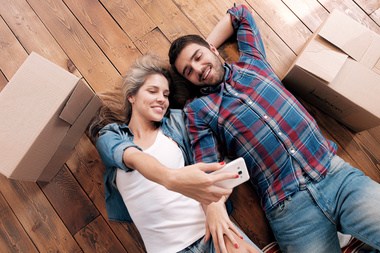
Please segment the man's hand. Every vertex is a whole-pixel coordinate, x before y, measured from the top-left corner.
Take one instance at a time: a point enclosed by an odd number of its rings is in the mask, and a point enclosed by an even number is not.
[[[201,203],[206,205],[219,200],[223,196],[229,195],[232,191],[232,189],[228,189],[214,185],[215,183],[223,180],[237,178],[237,173],[222,173],[215,175],[207,173],[217,170],[224,166],[224,163],[198,163],[179,169],[171,170],[165,183],[163,185],[170,190],[175,191],[196,200]]]

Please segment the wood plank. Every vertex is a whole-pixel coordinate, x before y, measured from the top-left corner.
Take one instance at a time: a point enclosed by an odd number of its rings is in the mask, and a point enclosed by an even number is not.
[[[118,240],[116,236],[114,235],[105,221],[100,215],[96,219],[78,232],[75,236],[76,241],[78,242],[84,252],[92,252],[103,253],[116,252],[120,253],[125,252],[129,252],[133,253],[133,251],[127,251]]]
[[[156,28],[141,38],[135,41],[135,43],[138,49],[144,54],[150,53],[158,55],[162,59],[168,61],[168,52],[170,47],[170,43],[160,30],[159,28]]]
[[[295,54],[299,54],[304,46],[305,43],[312,34],[308,28],[294,15],[284,3],[277,0],[258,0],[254,1],[248,1],[249,4],[268,24],[274,31],[277,34],[281,37],[288,46],[292,49]]]
[[[184,0],[172,0],[178,7],[195,26],[200,32],[203,37],[207,37],[218,22],[226,13],[227,9],[232,6],[221,6],[221,2],[217,1],[213,1],[191,0],[190,1]]]
[[[349,0],[333,1],[335,0],[317,0],[330,12],[335,9],[341,10],[343,12],[350,16],[370,29],[380,34],[380,27],[370,18],[366,14],[363,10],[356,5],[353,1]]]
[[[64,166],[54,178],[48,183],[39,183],[40,187],[66,226],[69,231],[73,235],[93,220],[99,215],[98,211],[75,179],[66,166]]]
[[[6,201],[2,194],[0,194],[0,221],[1,219],[0,228],[0,252],[38,252],[36,248],[33,243],[28,236],[22,226],[18,221],[17,218]]]
[[[299,0],[295,1],[289,0],[282,0],[293,13],[314,33],[327,17],[328,17],[329,13],[320,3],[315,0]]]
[[[5,86],[8,82],[8,81],[5,76],[3,72],[1,70],[0,68],[0,93],[1,91]]]
[[[107,214],[105,206],[105,197],[103,179],[103,173],[105,169],[98,154],[96,149],[89,139],[84,135],[76,147],[74,153],[66,163],[74,175],[77,180],[81,183],[81,187],[85,190],[87,194],[104,218],[107,219]],[[145,252],[142,240],[134,224],[113,222],[107,221],[111,228],[125,248],[130,252],[136,253],[141,252]]]
[[[61,48],[29,5],[25,0],[0,0],[0,5],[7,6],[10,7],[0,13],[22,45],[28,53],[34,51],[65,69],[67,69],[68,58]]]
[[[118,26],[109,14],[98,1],[88,0],[77,1],[75,0],[64,0],[65,3],[78,19],[86,30],[108,58],[111,62],[118,70],[121,75],[125,74],[129,67],[141,54],[124,31]]]
[[[51,33],[78,69],[95,91],[99,92],[121,82],[121,76],[105,56],[99,48],[80,24],[63,2],[56,0],[48,1],[28,0],[28,2]]]
[[[0,40],[0,52],[1,58],[0,65],[0,69],[6,78],[9,80],[14,74],[21,65],[24,62],[28,55],[22,46],[7,25],[4,20],[0,16],[0,29],[1,33]]]
[[[355,3],[369,15],[373,13],[375,11],[380,8],[380,1],[378,0],[354,0]]]
[[[116,21],[128,35],[133,41],[134,41],[144,36],[156,27],[156,25],[151,19],[144,11],[136,1],[132,0],[100,0],[101,2]]]
[[[340,149],[344,150],[351,158],[355,163],[351,165],[353,165],[364,172],[366,174],[370,176],[375,180],[378,180],[378,175],[376,175],[378,169],[376,164],[371,161],[368,157],[360,142],[355,138],[355,134],[348,129],[348,128],[344,126],[325,114],[318,111],[316,111],[315,115],[314,115],[319,125],[322,127],[332,136],[334,141],[338,144]],[[342,151],[338,149],[338,155]]]
[[[183,35],[192,34],[199,34],[199,32],[196,28],[186,17],[171,0],[136,0],[139,4],[144,10],[152,19],[155,23],[170,41],[172,41],[178,37]],[[164,13],[166,15],[161,15]]]
[[[376,139],[379,144],[380,142],[380,126],[373,128],[368,130],[369,134],[373,137],[372,138]]]
[[[67,229],[54,210],[37,184],[32,182],[22,182],[8,179],[1,175],[0,176],[0,189],[3,195],[27,233],[35,245],[39,252],[59,252],[81,252],[81,250]]]
[[[363,131],[363,132],[356,134],[354,137],[356,141],[360,147],[362,151],[368,158],[369,162],[370,162],[374,165],[372,170],[365,170],[367,175],[369,176],[376,181],[380,183],[380,142],[379,142],[367,131]]]
[[[261,248],[267,245],[271,242],[275,240],[265,215],[261,207],[259,199],[253,188],[248,182],[234,189],[231,199],[233,203],[234,211],[233,209],[232,217],[235,219],[239,226],[249,237],[255,244]]]

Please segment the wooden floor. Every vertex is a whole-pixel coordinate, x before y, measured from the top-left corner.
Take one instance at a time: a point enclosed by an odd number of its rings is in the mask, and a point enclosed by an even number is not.
[[[120,82],[122,76],[135,58],[151,50],[165,58],[171,41],[181,35],[192,33],[206,35],[234,2],[225,0],[21,0],[0,0],[0,90],[4,87],[30,52],[34,51],[83,78],[99,93]],[[84,134],[74,153],[57,176],[49,184],[13,181],[0,175],[0,252],[144,252],[144,247],[136,229],[133,224],[122,224],[108,221],[105,208],[102,175],[104,169],[96,150]],[[246,4],[251,8],[262,34],[269,60],[278,75],[282,77],[307,40],[333,9],[342,10],[380,35],[380,0],[248,0],[236,2]],[[380,127],[355,134],[312,107],[308,107],[321,126],[324,134],[339,145],[339,154],[380,183]],[[233,217],[257,244],[262,247],[270,242],[273,238],[255,198],[250,196],[251,187],[246,184],[235,190],[233,197],[235,208]],[[227,59],[231,54],[227,46],[223,54]]]

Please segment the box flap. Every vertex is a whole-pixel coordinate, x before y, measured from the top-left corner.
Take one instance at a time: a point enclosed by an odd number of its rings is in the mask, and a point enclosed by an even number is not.
[[[380,76],[372,71],[361,64],[349,58],[348,60],[337,77],[334,82],[329,86],[343,96],[347,98],[353,102],[357,106],[359,106],[374,115],[380,118],[380,103],[376,102],[380,93]]]
[[[77,85],[74,90],[67,102],[59,117],[63,120],[67,122],[72,125],[80,114],[81,114],[84,109],[92,98],[93,98],[94,94],[93,92],[83,80],[79,80]]]
[[[89,123],[96,113],[100,107],[101,107],[102,103],[99,97],[95,95],[84,109],[75,122],[70,128],[56,153],[54,154],[41,175],[38,179],[38,181],[50,181],[58,172],[63,165],[70,157],[76,145],[80,139],[83,135]]]
[[[329,43],[317,36],[313,41],[311,41],[298,58],[296,64],[297,65],[302,68],[328,83],[330,83],[336,76],[345,62],[348,56],[337,49]]]
[[[379,59],[373,68],[373,71],[380,75],[380,59]]]
[[[327,21],[318,34],[325,39],[339,48],[346,53],[355,60],[360,61],[363,57],[370,46],[373,42],[373,32],[366,28],[362,25],[346,15],[339,11],[335,10],[329,16]]]

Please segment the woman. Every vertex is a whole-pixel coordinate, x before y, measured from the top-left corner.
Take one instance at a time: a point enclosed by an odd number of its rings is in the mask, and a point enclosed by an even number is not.
[[[123,113],[111,110],[107,107],[102,108],[99,117],[90,127],[90,131],[99,153],[106,167],[105,179],[107,210],[109,215],[117,209],[117,213],[110,219],[118,219],[128,212],[139,231],[148,252],[191,252],[195,249],[201,252],[250,252],[259,252],[253,243],[246,237],[242,240],[242,232],[237,229],[228,218],[223,199],[202,208],[199,202],[173,191],[144,177],[138,168],[133,169],[127,166],[130,159],[141,151],[152,156],[167,167],[179,169],[192,162],[188,144],[187,135],[180,110],[168,110],[169,104],[169,86],[171,79],[168,71],[157,57],[146,55],[138,60],[131,68],[124,81],[124,106]],[[212,231],[216,250],[209,238],[208,230]],[[128,207],[128,211],[119,206],[121,201]],[[116,182],[116,189],[112,186]],[[224,236],[229,239],[224,240]]]

